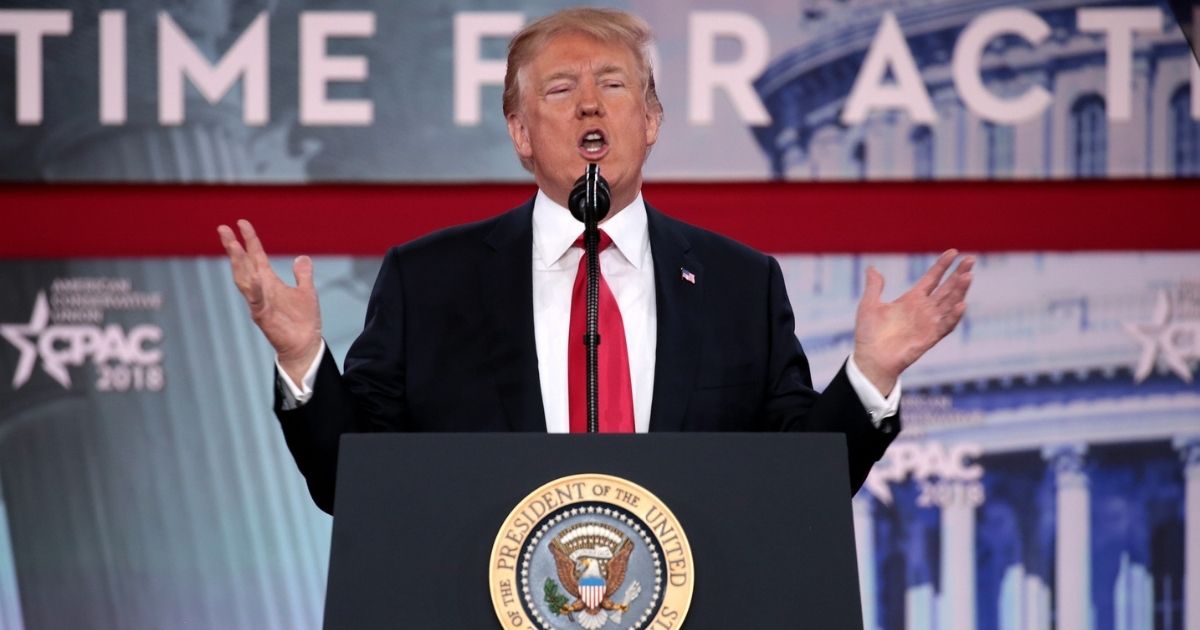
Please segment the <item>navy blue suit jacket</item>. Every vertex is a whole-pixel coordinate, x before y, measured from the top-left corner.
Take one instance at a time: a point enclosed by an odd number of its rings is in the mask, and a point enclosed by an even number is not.
[[[546,431],[532,319],[532,202],[488,220],[444,230],[390,250],[384,260],[368,305],[364,330],[348,351],[343,375],[328,351],[322,359],[310,402],[294,410],[282,411],[278,391],[275,408],[286,440],[318,506],[332,513],[338,439],[345,432],[396,431]],[[794,319],[777,261],[722,236],[676,221],[647,206],[657,305],[657,350],[650,431],[830,431],[847,435],[852,492],[857,490],[900,428],[898,416],[875,428],[842,369],[822,394],[812,388],[808,362],[794,333]],[[695,284],[682,280],[681,267],[695,274]]]

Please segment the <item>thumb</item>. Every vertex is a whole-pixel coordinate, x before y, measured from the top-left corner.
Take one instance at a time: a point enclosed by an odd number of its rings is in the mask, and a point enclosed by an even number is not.
[[[884,278],[873,266],[869,266],[866,272],[866,281],[864,289],[862,301],[865,303],[876,303],[881,300],[884,284]]]
[[[309,256],[304,255],[296,258],[293,263],[293,271],[297,285],[300,288],[315,291],[313,276],[313,263]]]

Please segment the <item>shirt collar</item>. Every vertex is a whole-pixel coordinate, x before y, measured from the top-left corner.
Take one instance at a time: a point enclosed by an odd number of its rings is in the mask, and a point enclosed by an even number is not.
[[[569,210],[556,203],[539,189],[534,202],[533,215],[533,239],[535,251],[544,268],[551,268],[563,257],[583,231],[583,225],[572,216]],[[649,248],[647,217],[644,201],[640,192],[635,199],[625,208],[601,222],[600,226],[609,236],[618,250],[635,269],[641,268]]]

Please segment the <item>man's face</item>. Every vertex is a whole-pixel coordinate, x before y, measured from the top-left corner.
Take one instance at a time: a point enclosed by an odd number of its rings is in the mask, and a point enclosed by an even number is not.
[[[532,163],[534,176],[539,186],[550,198],[564,206],[575,181],[584,171],[589,162],[596,162],[611,186],[613,211],[619,210],[633,201],[641,187],[641,170],[649,149],[657,139],[659,113],[648,108],[640,69],[632,52],[623,45],[605,43],[583,34],[566,34],[552,38],[519,73],[520,108],[508,117],[509,131],[518,154]]]

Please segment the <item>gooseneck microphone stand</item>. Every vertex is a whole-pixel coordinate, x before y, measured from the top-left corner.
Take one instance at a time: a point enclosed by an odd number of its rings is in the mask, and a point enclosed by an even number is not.
[[[586,329],[582,340],[586,348],[586,375],[587,431],[591,433],[599,432],[598,391],[598,346],[601,340],[598,330],[598,310],[600,269],[599,264],[599,235],[598,224],[609,212],[611,200],[608,182],[599,174],[599,165],[589,162],[585,174],[577,180],[569,198],[569,209],[574,217],[584,223],[584,245],[586,260]]]

